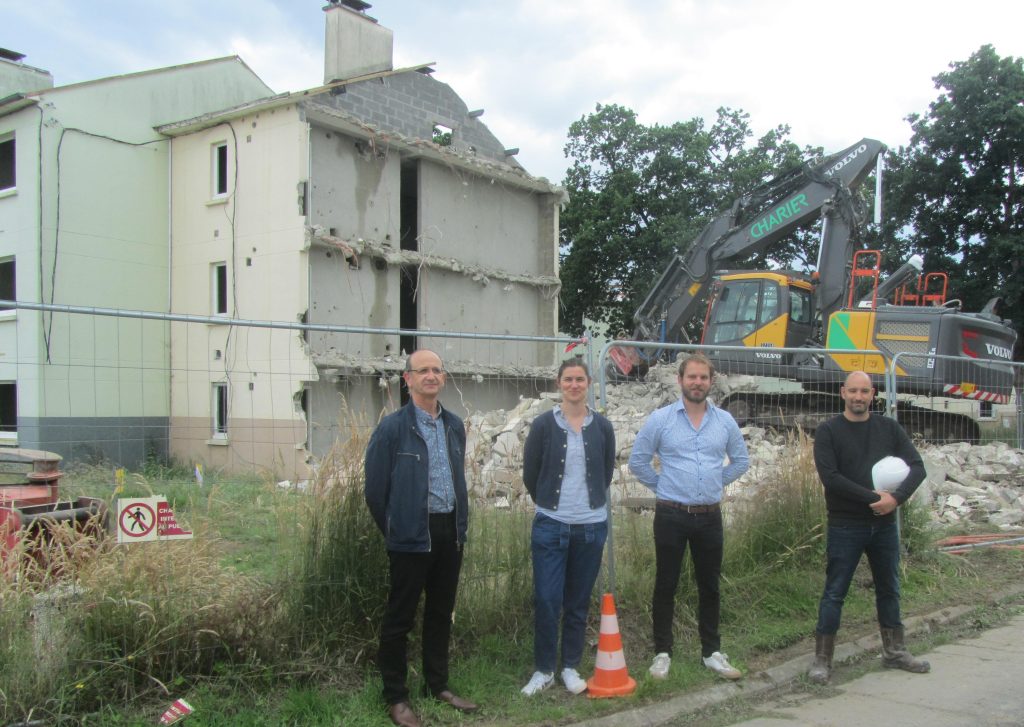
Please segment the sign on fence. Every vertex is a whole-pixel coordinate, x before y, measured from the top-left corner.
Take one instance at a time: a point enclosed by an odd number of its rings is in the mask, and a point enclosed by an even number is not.
[[[177,522],[173,512],[164,496],[128,498],[118,499],[117,513],[118,543],[129,543],[165,540],[192,539],[192,532],[184,530]]]

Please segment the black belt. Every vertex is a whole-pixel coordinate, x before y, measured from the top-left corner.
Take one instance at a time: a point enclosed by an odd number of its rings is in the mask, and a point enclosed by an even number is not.
[[[656,499],[656,506],[683,511],[692,514],[719,512],[720,508],[720,503],[716,503],[707,505],[690,505],[662,499]]]
[[[454,510],[447,512],[443,513],[437,512],[429,512],[429,519],[436,521],[441,521],[449,519],[454,519],[455,514]]]

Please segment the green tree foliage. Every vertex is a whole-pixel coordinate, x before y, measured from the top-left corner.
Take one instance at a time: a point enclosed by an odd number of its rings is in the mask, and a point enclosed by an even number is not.
[[[1019,332],[1024,321],[1024,279],[1021,263],[1024,252],[1024,199],[1021,187],[1024,180],[1024,59],[1000,56],[987,44],[964,61],[951,63],[950,70],[933,78],[940,94],[925,114],[908,116],[914,133],[909,144],[890,159],[887,229],[897,243],[925,256],[926,269],[948,272],[952,296],[962,299],[966,310],[978,311],[992,296],[1002,296],[1004,303],[998,313],[1013,320]]]
[[[665,126],[640,124],[632,110],[616,105],[598,105],[594,112],[571,124],[565,152],[571,163],[564,184],[571,198],[561,216],[562,331],[581,332],[583,316],[612,323],[613,330],[632,331],[631,316],[678,247],[685,250],[712,214],[728,207],[734,199],[802,160],[801,150],[788,139],[789,128],[779,125],[754,142],[746,112],[721,107],[710,128],[699,117]],[[771,251],[773,259],[805,258],[798,241]]]

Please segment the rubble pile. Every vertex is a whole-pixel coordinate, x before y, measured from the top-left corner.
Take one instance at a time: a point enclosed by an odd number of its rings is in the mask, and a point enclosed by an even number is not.
[[[932,520],[938,524],[988,523],[1008,529],[1024,525],[1024,453],[1001,442],[981,445],[962,443],[922,446],[921,451],[928,474],[914,498],[930,507]],[[531,423],[537,416],[555,407],[561,398],[559,393],[546,393],[535,399],[524,399],[511,411],[498,410],[473,414],[467,420],[471,497],[489,500],[496,508],[529,502],[521,477],[523,445]],[[617,448],[617,466],[612,485],[612,503],[635,502],[651,497],[651,491],[639,484],[628,470],[627,461],[637,433],[650,412],[675,400],[679,396],[674,371],[668,367],[653,370],[646,381],[609,386],[603,410],[615,428]],[[793,465],[794,438],[755,427],[742,428],[751,458],[751,469],[728,489],[727,498],[743,500],[755,496],[758,483]]]

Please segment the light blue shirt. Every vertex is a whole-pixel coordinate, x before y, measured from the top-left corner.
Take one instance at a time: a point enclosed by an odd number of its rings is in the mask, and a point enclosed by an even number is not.
[[[695,428],[686,413],[683,399],[654,411],[641,428],[634,443],[629,461],[629,468],[642,484],[653,490],[657,498],[689,505],[710,505],[721,501],[724,487],[742,475],[749,467],[748,451],[738,426],[730,414],[708,402],[706,411],[699,427]],[[652,465],[654,454],[659,457],[661,468],[660,475]],[[728,467],[723,462],[725,454],[729,457]]]
[[[428,452],[428,513],[448,513],[453,511],[455,504],[454,483],[448,453],[446,434],[439,404],[438,405],[438,416],[434,417],[423,409],[415,407],[417,428],[426,441]]]
[[[607,519],[606,507],[591,509],[586,478],[586,454],[582,431],[578,432],[572,429],[559,406],[554,409],[554,420],[567,434],[564,468],[557,510],[548,509],[538,506],[537,511],[557,521],[568,524],[585,524],[603,522]],[[589,410],[582,426],[589,426],[593,420],[593,415]]]

